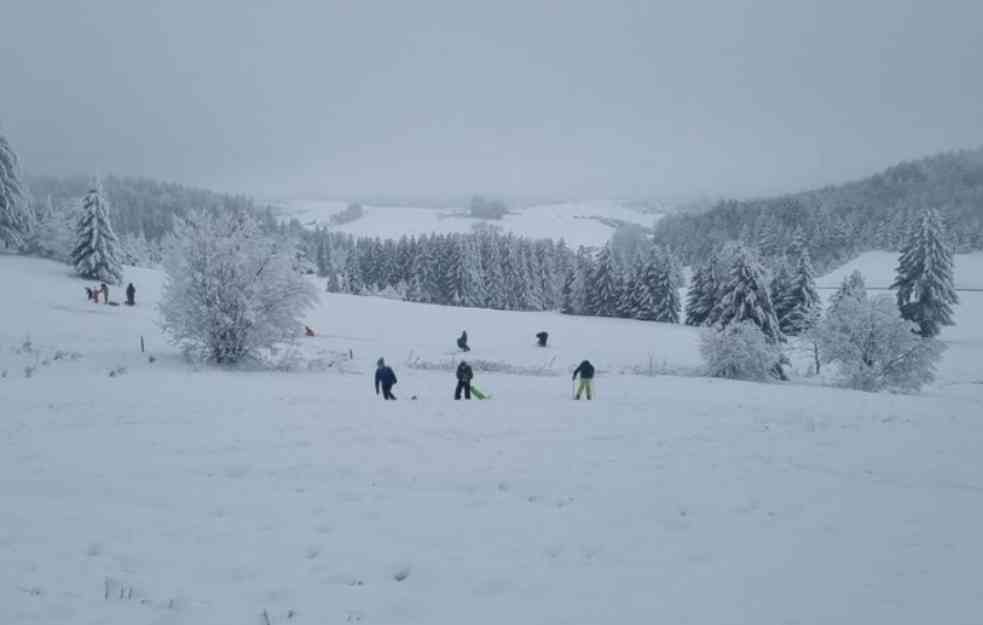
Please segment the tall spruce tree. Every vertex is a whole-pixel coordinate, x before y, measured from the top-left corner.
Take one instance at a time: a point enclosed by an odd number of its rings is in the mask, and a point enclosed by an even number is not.
[[[618,273],[612,253],[608,246],[604,246],[599,253],[587,287],[585,308],[588,315],[611,317],[616,315],[620,294]]]
[[[669,251],[657,253],[660,261],[657,265],[656,279],[652,290],[654,303],[653,315],[655,321],[666,323],[679,323],[682,304],[679,293],[682,283],[682,275],[675,257]]]
[[[775,260],[773,264],[773,275],[769,285],[769,292],[780,326],[794,306],[793,299],[791,295],[792,285],[792,275],[787,257],[782,257]]]
[[[918,221],[911,230],[907,241],[901,252],[896,278],[890,288],[897,289],[897,301],[902,317],[918,324],[922,337],[935,337],[940,331],[942,326],[953,325],[953,305],[958,304],[958,297],[954,288],[952,252],[946,240],[943,222],[937,212],[930,209],[923,212]]]
[[[111,224],[109,205],[103,195],[101,185],[97,180],[83,199],[82,210],[76,230],[76,244],[72,254],[72,261],[78,273],[86,278],[113,284],[122,283],[122,272],[120,244]]]
[[[704,264],[698,267],[692,276],[687,295],[685,324],[692,326],[700,326],[705,324],[717,301],[719,286],[720,263],[718,253],[712,252]]]
[[[29,234],[31,222],[22,179],[18,157],[4,136],[0,135],[0,241],[7,247],[20,248]]]
[[[816,289],[814,274],[808,249],[804,245],[795,247],[798,256],[794,269],[789,276],[788,286],[783,298],[784,314],[779,315],[780,328],[785,335],[798,336],[812,328],[818,322],[821,305],[819,294]]]
[[[768,289],[762,265],[756,254],[746,247],[740,246],[734,249],[731,267],[720,289],[720,298],[707,320],[708,324],[723,328],[735,323],[746,321],[752,322],[759,327],[769,341],[778,342],[783,338]]]

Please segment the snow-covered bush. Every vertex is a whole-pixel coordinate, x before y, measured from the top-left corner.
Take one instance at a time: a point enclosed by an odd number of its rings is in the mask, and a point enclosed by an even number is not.
[[[709,328],[702,332],[700,350],[706,364],[708,374],[714,377],[720,377],[745,380],[764,381],[776,370],[781,358],[780,352],[774,342],[770,341],[759,327],[752,320],[731,324],[721,329]]]
[[[829,312],[819,328],[818,336],[821,355],[825,362],[836,364],[840,383],[850,388],[868,391],[916,391],[934,379],[934,370],[944,348],[943,344],[933,338],[924,338],[918,334],[920,328],[917,323],[902,319],[895,302],[890,296],[885,295],[872,299],[860,295],[842,298]]]
[[[282,342],[289,342],[303,333],[302,315],[317,301],[316,289],[296,270],[294,248],[288,240],[262,233],[256,220],[247,213],[212,214],[199,211],[176,225],[175,235],[164,263],[166,279],[159,308],[162,319],[162,327],[187,354],[197,360],[222,364],[232,364],[259,355],[260,350],[269,349]]]

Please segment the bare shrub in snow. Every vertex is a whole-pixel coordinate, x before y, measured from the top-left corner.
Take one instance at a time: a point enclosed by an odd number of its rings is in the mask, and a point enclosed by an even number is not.
[[[767,380],[771,372],[775,371],[781,359],[780,352],[774,343],[769,340],[761,329],[753,321],[743,321],[729,325],[722,329],[708,328],[702,333],[700,349],[707,366],[707,371],[711,376],[744,380],[761,381]]]
[[[237,363],[248,357],[254,357],[282,342],[291,342],[303,333],[302,315],[316,302],[317,295],[314,286],[296,269],[294,247],[288,240],[262,233],[255,219],[247,213],[212,214],[198,211],[177,224],[174,238],[164,263],[166,279],[159,308],[163,331],[194,360],[224,364]]]
[[[819,330],[819,343],[823,361],[837,365],[840,384],[850,388],[868,391],[916,391],[933,381],[935,367],[944,349],[944,345],[935,339],[922,337],[918,333],[920,329],[917,323],[902,319],[895,302],[890,296],[883,295],[870,301],[865,293],[854,297],[845,297],[830,309]]]

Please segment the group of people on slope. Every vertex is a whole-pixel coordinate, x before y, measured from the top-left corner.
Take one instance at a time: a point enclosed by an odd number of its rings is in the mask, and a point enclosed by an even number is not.
[[[88,300],[98,304],[101,295],[104,303],[116,305],[115,302],[111,302],[109,298],[109,286],[104,282],[97,288],[85,287],[85,289]],[[129,283],[125,291],[126,295],[126,300],[125,304],[129,306],[135,306],[135,296],[136,290],[133,284]]]
[[[467,362],[461,361],[456,370],[456,378],[457,382],[454,393],[454,399],[459,401],[462,397],[466,400],[470,400],[473,394],[480,399],[486,398],[472,384],[475,372]],[[385,400],[395,400],[396,398],[392,391],[398,380],[393,369],[385,363],[384,359],[380,357],[377,362],[377,368],[375,372],[375,390],[377,395],[381,394]],[[587,360],[583,360],[573,372],[572,380],[581,379],[574,395],[576,400],[580,400],[583,394],[587,400],[592,400],[593,388],[592,382],[595,374],[595,367]]]

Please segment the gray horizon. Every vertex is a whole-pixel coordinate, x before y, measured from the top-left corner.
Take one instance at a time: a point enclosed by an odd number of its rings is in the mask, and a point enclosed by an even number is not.
[[[38,0],[10,10],[0,47],[1,127],[30,174],[136,175],[261,196],[461,196],[479,192],[509,196],[592,197],[662,197],[743,196],[800,190],[862,177],[895,163],[943,151],[983,145],[983,28],[983,4],[977,2],[898,0],[802,2],[767,0],[686,3],[629,1],[607,4],[502,2],[474,5],[442,0],[394,6],[373,2],[283,3],[276,7],[225,0],[199,4],[181,0],[158,8],[120,0],[60,3]]]

